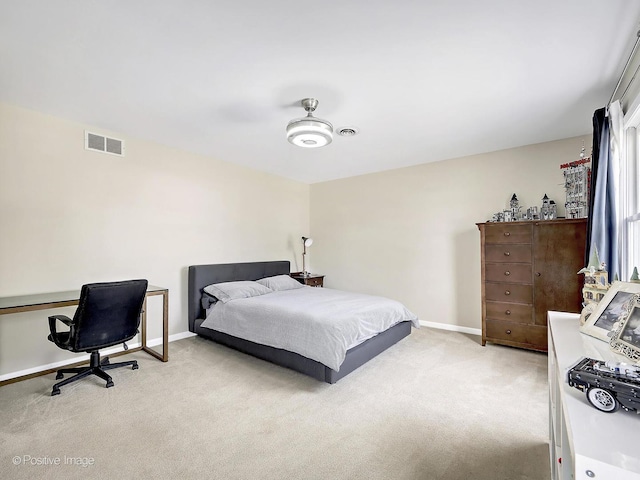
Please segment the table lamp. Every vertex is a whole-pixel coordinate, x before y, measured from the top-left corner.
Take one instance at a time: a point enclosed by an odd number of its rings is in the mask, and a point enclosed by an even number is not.
[[[307,247],[310,247],[313,243],[313,239],[308,237],[302,237],[303,246],[303,250],[302,259],[303,259],[302,266],[302,276],[306,277],[310,275],[310,273],[306,271],[306,251]]]

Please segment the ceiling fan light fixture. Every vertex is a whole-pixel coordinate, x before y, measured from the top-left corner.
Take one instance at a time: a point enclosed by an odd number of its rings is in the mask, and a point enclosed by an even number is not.
[[[286,129],[288,141],[294,145],[305,148],[316,148],[325,146],[332,142],[333,136],[333,127],[330,122],[313,116],[312,113],[318,105],[318,100],[311,98],[307,98],[302,100],[301,104],[308,113],[306,117],[295,119],[289,122]]]

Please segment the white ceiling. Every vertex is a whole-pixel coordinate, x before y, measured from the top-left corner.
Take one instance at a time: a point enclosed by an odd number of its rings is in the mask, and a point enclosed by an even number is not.
[[[590,133],[592,113],[607,102],[633,45],[640,18],[640,2],[633,0],[416,0],[359,0],[312,2],[285,0],[183,0],[179,1],[3,0],[0,4],[0,101],[17,105],[305,182],[312,183]],[[320,99],[316,115],[333,123],[334,127],[357,126],[361,133],[353,138],[336,137],[331,145],[320,149],[303,149],[287,143],[284,130],[288,121],[306,114],[298,104],[305,96]]]

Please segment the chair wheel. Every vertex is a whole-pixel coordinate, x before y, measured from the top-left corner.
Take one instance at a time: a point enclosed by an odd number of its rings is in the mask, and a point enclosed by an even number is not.
[[[114,386],[114,385],[113,381],[108,381],[106,384],[106,388],[109,388]]]
[[[63,374],[59,372],[58,374],[57,372],[56,379],[56,380],[63,379],[64,377],[64,375]]]
[[[132,370],[135,370],[139,368],[138,364],[136,363],[132,365]]]
[[[51,396],[59,395],[61,393],[59,388],[54,388],[52,391]]]

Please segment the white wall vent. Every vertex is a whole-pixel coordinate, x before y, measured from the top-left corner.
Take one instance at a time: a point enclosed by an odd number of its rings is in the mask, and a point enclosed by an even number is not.
[[[85,149],[120,156],[124,156],[124,143],[122,140],[106,137],[102,135],[85,131]]]

